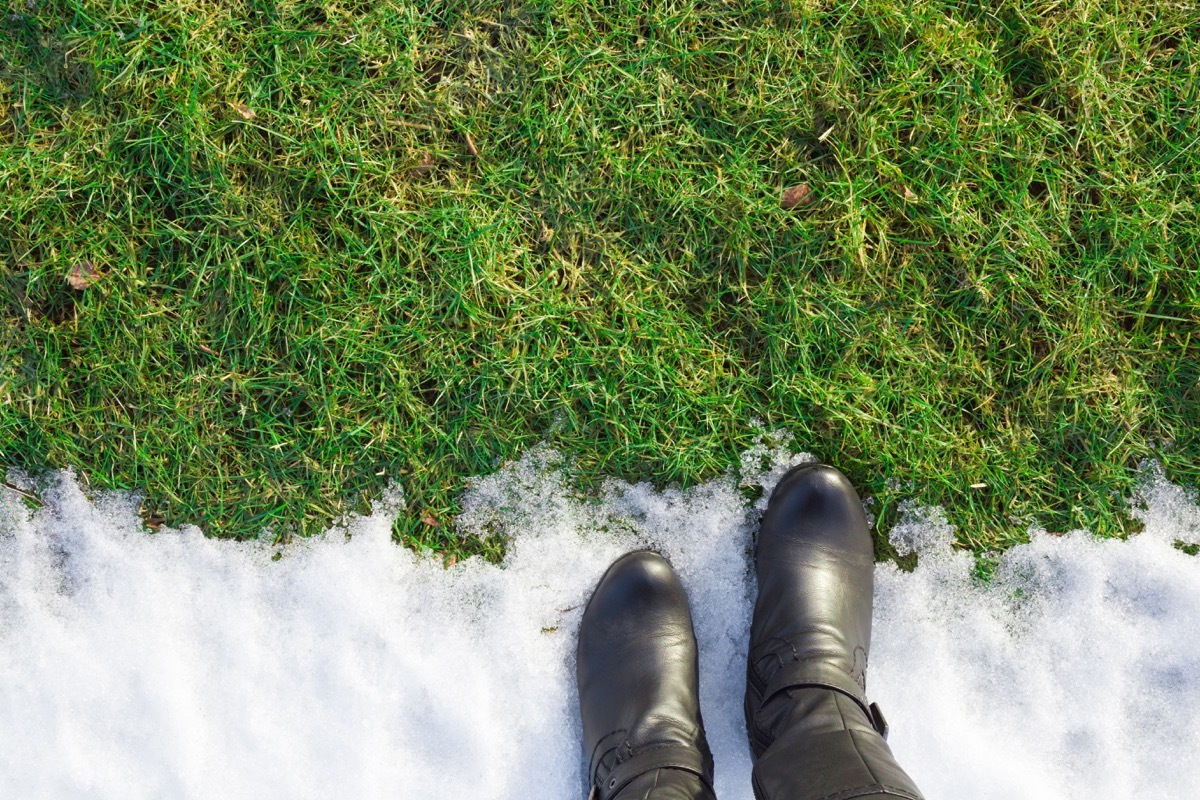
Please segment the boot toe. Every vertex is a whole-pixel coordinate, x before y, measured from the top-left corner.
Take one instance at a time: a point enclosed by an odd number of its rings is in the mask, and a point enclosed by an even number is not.
[[[784,537],[831,546],[844,547],[871,552],[872,545],[860,497],[847,477],[834,467],[818,463],[809,463],[795,468],[783,477],[772,494],[760,528],[765,538],[772,539]]]
[[[771,503],[787,502],[800,504],[798,510],[808,513],[818,513],[826,508],[849,502],[858,503],[858,495],[847,477],[835,467],[817,462],[798,465],[784,475],[772,493]]]
[[[644,624],[647,619],[663,612],[678,613],[682,609],[686,615],[687,603],[686,596],[677,576],[670,564],[664,557],[653,551],[636,551],[625,555],[612,564],[598,585],[584,615],[585,619],[594,618],[611,620],[636,619]]]

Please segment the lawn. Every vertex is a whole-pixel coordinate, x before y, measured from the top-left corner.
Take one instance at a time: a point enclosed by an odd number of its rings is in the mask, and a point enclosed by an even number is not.
[[[410,502],[396,533],[406,544],[465,554],[489,546],[455,538],[451,521],[466,480],[544,440],[571,456],[584,488],[606,475],[689,485],[727,470],[762,425],[795,433],[798,446],[844,469],[890,524],[901,501],[944,505],[963,546],[980,552],[1022,541],[1030,523],[1121,536],[1134,528],[1123,507],[1145,458],[1158,459],[1176,482],[1200,484],[1200,9],[1182,2],[869,0],[865,2],[356,2],[9,0],[0,25],[0,463],[30,471],[71,466],[97,488],[142,489],[149,524],[195,522],[217,536],[312,534],[399,480]]]

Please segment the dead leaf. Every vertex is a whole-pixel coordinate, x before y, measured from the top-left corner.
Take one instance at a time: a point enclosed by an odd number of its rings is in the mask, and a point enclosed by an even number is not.
[[[247,120],[255,119],[257,116],[256,112],[247,105],[243,103],[230,103],[231,107],[238,112],[240,116]]]
[[[451,554],[446,558],[444,563],[446,568],[454,566],[457,562],[457,555]]]
[[[788,188],[783,191],[780,201],[780,207],[784,210],[788,210],[801,205],[806,205],[812,202],[816,199],[809,185],[805,183],[793,186]]]
[[[72,288],[78,291],[84,290],[100,276],[91,262],[84,260],[76,263],[67,277],[67,281]]]
[[[416,166],[412,168],[409,172],[411,178],[418,178],[432,171],[435,163],[432,155],[426,152]]]
[[[476,157],[478,156],[478,149],[469,132],[464,133],[465,143],[468,150],[471,156]]]
[[[427,510],[424,513],[421,519],[423,523],[431,527],[435,528],[439,527],[439,522],[433,514],[432,512]]]
[[[908,201],[916,200],[917,196],[909,187],[905,186],[903,195],[905,200]]]

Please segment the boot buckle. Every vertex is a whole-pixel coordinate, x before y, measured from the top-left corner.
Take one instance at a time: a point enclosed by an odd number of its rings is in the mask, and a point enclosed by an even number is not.
[[[869,710],[872,724],[878,733],[886,740],[888,736],[889,728],[887,721],[877,703],[872,702],[869,707]]]

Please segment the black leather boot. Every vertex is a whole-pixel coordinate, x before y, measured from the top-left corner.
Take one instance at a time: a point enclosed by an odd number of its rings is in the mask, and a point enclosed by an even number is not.
[[[588,761],[589,798],[633,800],[714,800],[712,789],[713,762],[706,740],[699,708],[696,643],[685,591],[669,563],[655,552],[639,551],[622,556],[605,572],[583,615],[578,639],[577,672],[585,757]]]
[[[854,798],[920,798],[919,790],[895,760],[885,740],[887,727],[878,707],[866,701],[865,675],[870,644],[874,569],[872,541],[858,495],[845,476],[830,466],[806,463],[786,474],[773,492],[761,523],[756,560],[758,595],[751,628],[745,713],[755,764],[753,774],[754,792],[759,800],[850,800]]]

